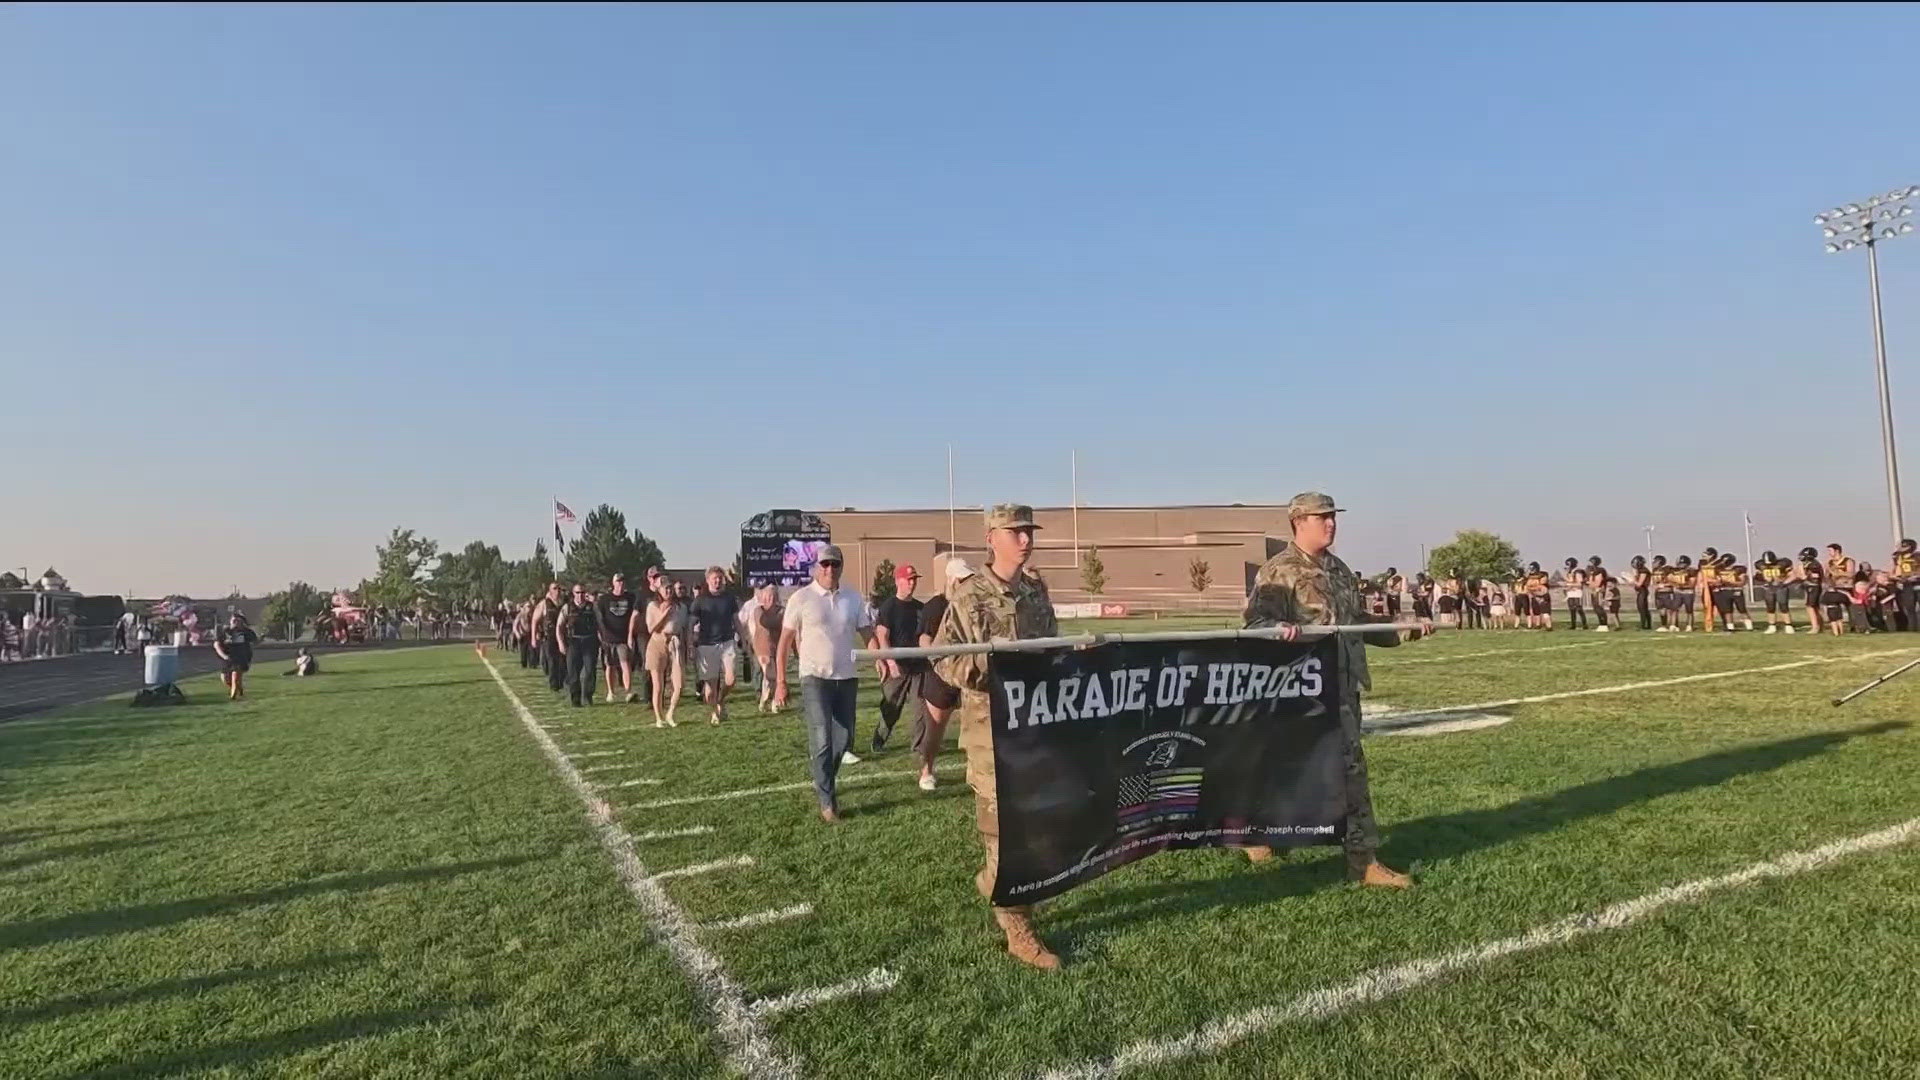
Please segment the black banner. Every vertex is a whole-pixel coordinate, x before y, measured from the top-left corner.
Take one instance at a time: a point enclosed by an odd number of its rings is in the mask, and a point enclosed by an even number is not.
[[[741,560],[745,583],[752,586],[768,583],[784,586],[804,586],[812,580],[812,571],[820,552],[830,541],[830,532],[825,522],[816,515],[794,510],[773,510],[743,522],[741,534]]]
[[[993,902],[1013,906],[1051,897],[1127,863],[1167,848],[1339,844],[1344,833],[1344,759],[1339,714],[1337,652],[1333,638],[1310,643],[1244,640],[1104,645],[1081,651],[993,654],[989,666],[1000,847]]]

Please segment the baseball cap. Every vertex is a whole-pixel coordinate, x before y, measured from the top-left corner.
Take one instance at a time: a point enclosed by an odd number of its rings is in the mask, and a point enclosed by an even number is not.
[[[1289,502],[1287,509],[1290,517],[1344,512],[1337,508],[1333,498],[1320,492],[1310,492],[1297,493]]]
[[[953,557],[946,562],[946,573],[948,581],[958,581],[972,575],[975,571],[963,558]]]
[[[836,545],[828,544],[819,550],[816,562],[836,562],[844,564],[844,556],[842,550]]]
[[[916,569],[910,564],[903,564],[896,568],[894,575],[897,579],[902,579],[910,576],[917,578],[919,575]]]
[[[990,530],[998,528],[1039,528],[1033,519],[1033,508],[1028,504],[1002,503],[991,507],[986,513],[986,527]]]

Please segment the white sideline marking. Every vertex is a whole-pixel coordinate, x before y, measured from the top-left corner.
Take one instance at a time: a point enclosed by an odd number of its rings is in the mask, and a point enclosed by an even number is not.
[[[755,1080],[801,1080],[799,1060],[779,1043],[716,956],[701,946],[695,933],[695,925],[634,854],[635,838],[611,819],[608,809],[544,730],[487,657],[480,658],[552,764],[587,809],[589,821],[612,860],[617,873],[638,902],[654,932],[712,1012],[733,1070]]]
[[[713,827],[708,825],[700,825],[680,829],[648,832],[631,837],[634,842],[643,842],[703,835],[713,832]]]
[[[1375,729],[1363,727],[1368,733],[1386,737],[1396,736],[1409,737],[1429,736],[1490,728],[1504,725],[1512,721],[1512,717],[1487,714],[1473,714],[1452,719],[1437,719],[1415,724],[1398,724]]]
[[[1383,666],[1394,667],[1411,664],[1437,663],[1469,658],[1512,655],[1527,655],[1539,652],[1607,646],[1613,641],[1591,641],[1533,648],[1523,647],[1453,654],[1441,656],[1404,659],[1392,658],[1370,659],[1369,666]],[[1615,640],[1630,640],[1624,638]]]
[[[1898,656],[1920,650],[1910,648],[1863,653],[1838,657],[1825,657],[1740,669],[1703,673],[1601,687],[1433,708],[1406,713],[1395,720],[1410,720],[1442,714],[1478,711],[1585,696],[1616,693],[1793,669],[1809,666]]]
[[[706,795],[677,797],[636,804],[631,809],[639,810],[737,799],[813,788],[812,780],[808,780]],[[837,787],[843,787],[872,780],[919,777],[919,769],[902,771],[868,773],[838,778]],[[959,762],[935,767],[936,771],[963,767]]]
[[[653,875],[654,882],[702,874],[725,869],[744,868],[754,866],[754,859],[746,854],[734,857],[658,872]]]
[[[570,759],[575,760],[591,758],[599,758],[625,755],[628,751],[622,750],[607,750],[605,751],[594,751],[578,754],[568,755]]]
[[[650,786],[662,784],[662,780],[650,778],[635,778],[612,784],[599,786],[597,790],[607,790],[639,786]]]
[[[843,983],[796,992],[777,998],[758,1000],[750,1006],[757,1016],[770,1016],[859,994],[884,992],[898,983],[899,974],[884,968],[875,968],[863,976]]]
[[[764,911],[730,919],[711,922],[700,925],[702,930],[723,930],[749,928],[811,915],[814,911],[810,903],[801,903],[784,908]]]
[[[1562,944],[1598,932],[1622,929],[1663,908],[1700,899],[1710,893],[1815,870],[1851,855],[1894,847],[1920,835],[1920,817],[1886,829],[1758,863],[1725,875],[1689,881],[1594,911],[1572,915],[1507,938],[1432,957],[1376,968],[1350,981],[1310,992],[1283,1005],[1260,1007],[1204,1025],[1183,1036],[1136,1041],[1108,1059],[1085,1061],[1041,1073],[1043,1080],[1108,1078],[1144,1066],[1162,1065],[1218,1051],[1289,1022],[1325,1020],[1358,1006],[1374,1003],[1444,977],[1507,956]]]

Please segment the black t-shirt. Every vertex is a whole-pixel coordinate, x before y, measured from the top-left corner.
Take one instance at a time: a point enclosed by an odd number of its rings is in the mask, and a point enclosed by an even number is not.
[[[728,593],[700,595],[693,600],[690,607],[696,645],[716,645],[734,641],[737,635],[737,621],[741,606],[738,598]]]
[[[251,660],[253,646],[258,640],[258,635],[248,626],[235,627],[229,626],[221,628],[218,632],[218,640],[229,658],[237,660]]]
[[[608,592],[600,596],[596,603],[602,641],[608,644],[627,644],[630,620],[637,604],[637,595],[629,591],[618,595]]]
[[[922,612],[925,605],[917,599],[903,599],[896,596],[884,600],[876,610],[876,623],[888,629],[891,647],[917,647]],[[925,660],[904,660],[898,661],[905,670],[923,670],[927,665]]]

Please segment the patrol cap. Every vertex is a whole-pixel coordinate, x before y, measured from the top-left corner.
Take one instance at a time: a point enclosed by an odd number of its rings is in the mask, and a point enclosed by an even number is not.
[[[1003,503],[989,508],[984,516],[987,530],[1002,528],[1012,529],[1023,528],[1040,528],[1033,520],[1034,514],[1031,506],[1025,504]]]
[[[1331,497],[1323,493],[1310,491],[1297,494],[1289,501],[1287,508],[1289,518],[1342,512]]]
[[[842,551],[837,545],[827,544],[818,553],[816,563],[827,562],[835,562],[844,564],[844,556]]]

